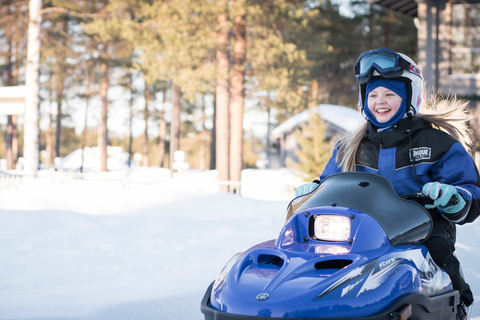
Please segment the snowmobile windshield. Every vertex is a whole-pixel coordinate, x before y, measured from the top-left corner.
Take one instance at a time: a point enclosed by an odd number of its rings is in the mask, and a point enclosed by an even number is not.
[[[353,209],[367,214],[374,218],[382,227],[386,233],[392,245],[412,243],[417,243],[427,238],[431,231],[432,224],[430,215],[426,209],[415,202],[403,199],[397,195],[389,181],[385,178],[375,174],[355,172],[347,172],[332,175],[326,178],[315,191],[303,197],[294,199],[289,205],[287,212],[287,219],[293,214],[313,207],[326,206],[336,206]]]

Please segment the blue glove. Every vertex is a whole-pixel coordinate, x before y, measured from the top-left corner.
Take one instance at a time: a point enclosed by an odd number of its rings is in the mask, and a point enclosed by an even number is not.
[[[434,200],[434,205],[425,205],[425,208],[430,209],[438,207],[443,211],[447,213],[452,214],[456,213],[463,209],[466,203],[462,196],[458,193],[455,187],[450,185],[444,184],[437,182],[429,182],[424,185],[422,192],[425,196],[429,197]],[[457,198],[458,202],[457,204],[447,204],[453,195]]]
[[[304,195],[309,193],[317,188],[319,184],[314,182],[312,182],[310,183],[304,184],[298,187],[295,191],[295,195],[296,197]]]

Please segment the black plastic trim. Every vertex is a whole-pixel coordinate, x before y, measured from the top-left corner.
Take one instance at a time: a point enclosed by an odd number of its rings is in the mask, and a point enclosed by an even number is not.
[[[414,293],[408,294],[399,299],[386,310],[376,315],[366,317],[350,318],[295,318],[295,320],[350,320],[400,320],[400,314],[408,305],[412,305],[412,314],[407,320],[456,320],[456,313],[457,307],[460,302],[459,294],[457,290],[453,290],[440,295],[429,297],[423,293]],[[279,320],[284,318],[255,316],[234,314],[231,314],[214,309],[210,305],[210,297],[213,286],[213,281],[208,288],[201,302],[201,311],[204,315],[206,320]]]

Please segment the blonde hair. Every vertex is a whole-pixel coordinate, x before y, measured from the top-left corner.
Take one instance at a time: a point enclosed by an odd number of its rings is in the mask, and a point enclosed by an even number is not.
[[[424,95],[421,111],[413,117],[420,118],[432,124],[432,127],[445,132],[461,143],[468,152],[471,150],[473,131],[469,128],[467,123],[472,117],[468,115],[468,101],[462,100],[454,96],[449,96],[445,97],[437,94],[432,94],[428,95]],[[337,146],[338,150],[336,161],[344,171],[356,171],[357,157],[357,153],[361,142],[367,129],[367,123],[365,123],[339,141]]]

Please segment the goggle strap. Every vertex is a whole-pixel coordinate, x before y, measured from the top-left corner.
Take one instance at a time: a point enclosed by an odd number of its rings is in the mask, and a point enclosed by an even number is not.
[[[398,62],[398,66],[399,66],[403,69],[409,71],[411,66],[411,63],[410,63],[404,59],[400,57]]]

